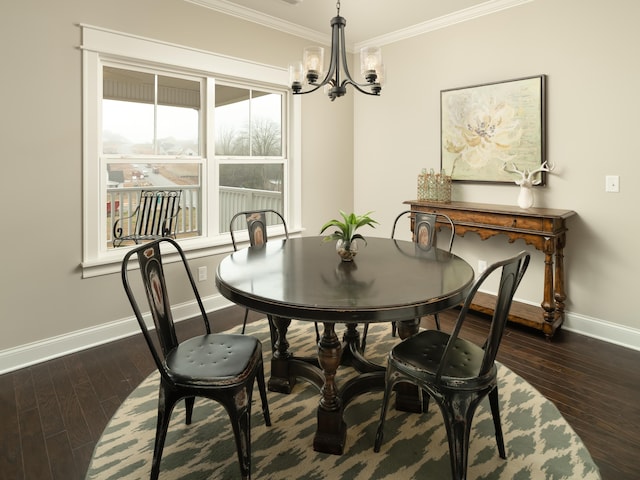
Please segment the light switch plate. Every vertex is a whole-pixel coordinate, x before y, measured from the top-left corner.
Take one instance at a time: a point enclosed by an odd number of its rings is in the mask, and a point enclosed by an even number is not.
[[[618,193],[619,191],[619,176],[617,175],[608,175],[607,174],[606,179],[605,191],[611,193]]]

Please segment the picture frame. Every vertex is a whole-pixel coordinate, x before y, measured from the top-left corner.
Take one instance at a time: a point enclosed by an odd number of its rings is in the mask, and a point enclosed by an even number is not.
[[[514,166],[521,171],[531,171],[540,167],[546,159],[546,75],[528,77],[451,89],[441,90],[441,169],[456,182],[491,183],[512,183],[519,178],[517,174],[504,172],[503,165]],[[542,171],[533,178],[541,185],[546,184],[546,175]]]

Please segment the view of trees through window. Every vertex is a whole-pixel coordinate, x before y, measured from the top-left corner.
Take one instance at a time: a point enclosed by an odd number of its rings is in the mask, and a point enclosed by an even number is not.
[[[282,164],[239,164],[239,157],[257,158],[282,157],[283,153],[281,129],[282,105],[282,95],[223,85],[216,85],[216,106],[215,110],[216,134],[215,152],[217,156],[237,158],[236,162],[222,164],[220,168],[220,186],[226,186],[281,191],[282,181]]]

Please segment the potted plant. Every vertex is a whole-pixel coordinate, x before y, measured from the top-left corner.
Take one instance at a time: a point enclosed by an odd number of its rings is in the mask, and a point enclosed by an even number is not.
[[[336,227],[336,230],[331,234],[324,237],[324,241],[337,241],[336,250],[343,261],[352,261],[357,252],[357,239],[361,239],[366,243],[365,237],[355,231],[362,226],[368,225],[374,228],[378,222],[374,220],[369,216],[372,212],[368,212],[363,215],[358,216],[353,213],[347,215],[344,211],[340,211],[343,220],[333,219],[324,224],[319,234],[321,234],[331,227]]]

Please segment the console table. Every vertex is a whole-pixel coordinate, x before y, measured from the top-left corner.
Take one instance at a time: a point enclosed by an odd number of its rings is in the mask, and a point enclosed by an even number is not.
[[[464,202],[441,203],[418,200],[404,201],[413,210],[446,214],[454,221],[456,235],[464,236],[468,232],[475,232],[484,240],[498,234],[505,234],[511,244],[519,238],[544,253],[544,277],[542,309],[531,305],[514,302],[509,316],[510,320],[542,331],[550,339],[564,321],[564,311],[566,299],[564,269],[564,249],[566,242],[566,220],[575,214],[575,211],[543,208],[522,209],[514,206]],[[472,308],[478,311],[491,314],[494,296],[480,293],[477,297]]]

